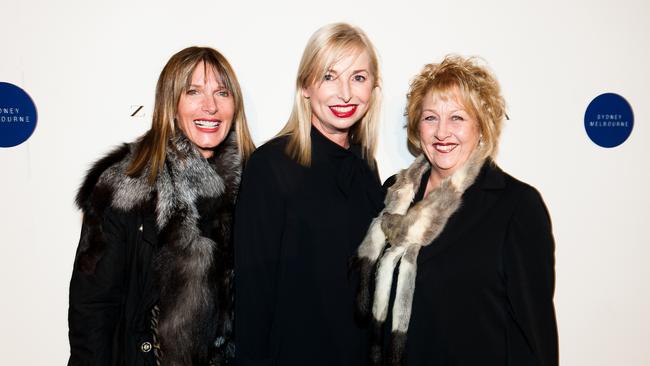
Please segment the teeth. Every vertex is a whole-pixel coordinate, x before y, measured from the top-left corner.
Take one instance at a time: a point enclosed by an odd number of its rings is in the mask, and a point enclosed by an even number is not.
[[[435,149],[442,152],[449,152],[454,149],[457,145],[434,145]]]
[[[348,112],[352,110],[355,106],[353,105],[349,106],[332,106],[331,108],[337,112]]]
[[[195,120],[194,123],[199,126],[201,127],[208,128],[214,128],[219,126],[221,122],[217,121],[213,121],[199,120]]]

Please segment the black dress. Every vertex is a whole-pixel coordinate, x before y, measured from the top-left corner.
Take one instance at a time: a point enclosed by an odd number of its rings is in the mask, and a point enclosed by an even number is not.
[[[235,276],[236,292],[235,331],[237,348],[236,357],[238,365],[355,365],[365,365],[368,353],[368,333],[354,322],[354,301],[357,283],[348,270],[348,262],[361,242],[372,219],[382,207],[382,190],[377,173],[362,159],[359,146],[353,145],[347,150],[334,143],[312,128],[312,165],[308,168],[302,167],[285,153],[287,137],[277,138],[260,147],[252,156],[245,170],[235,216]]]
[[[450,218],[440,235],[429,245],[421,249],[418,258],[416,283],[404,357],[402,364],[410,366],[438,365],[443,366],[506,366],[556,366],[558,362],[558,339],[553,301],[554,287],[554,243],[551,224],[546,207],[539,193],[532,187],[513,178],[489,161],[483,167],[474,184],[465,191],[461,207]],[[430,172],[422,177],[419,191],[414,198],[414,203],[422,200]],[[390,337],[390,320],[387,320],[384,336]],[[395,182],[393,176],[384,185],[389,186]],[[385,349],[389,342],[384,338]]]

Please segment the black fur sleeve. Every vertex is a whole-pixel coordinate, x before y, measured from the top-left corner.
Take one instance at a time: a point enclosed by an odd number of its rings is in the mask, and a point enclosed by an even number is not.
[[[106,245],[102,224],[105,213],[111,202],[114,188],[100,182],[101,175],[110,167],[125,158],[129,151],[129,145],[125,144],[114,150],[108,155],[95,163],[88,172],[76,196],[76,204],[83,211],[84,217],[84,226],[82,230],[75,261],[75,269],[87,274],[93,273],[96,265],[102,255]]]

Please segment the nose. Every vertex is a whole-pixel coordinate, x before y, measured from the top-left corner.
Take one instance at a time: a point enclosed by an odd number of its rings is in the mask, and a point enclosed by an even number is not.
[[[351,99],[351,95],[350,86],[348,81],[342,80],[344,78],[339,78],[339,80],[341,80],[339,84],[339,99],[345,103],[348,103]]]
[[[450,133],[446,119],[441,119],[437,125],[437,127],[434,133],[435,138],[440,141],[444,140],[450,136]]]
[[[202,110],[207,113],[211,114],[215,114],[218,110],[218,107],[217,102],[215,97],[208,95],[206,97],[205,95],[202,105]]]

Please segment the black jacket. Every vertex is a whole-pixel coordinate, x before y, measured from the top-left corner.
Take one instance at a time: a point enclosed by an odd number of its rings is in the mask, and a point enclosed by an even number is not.
[[[157,327],[166,365],[207,365],[211,358],[224,356],[233,349],[230,340],[232,324],[232,271],[231,222],[241,169],[234,133],[217,148],[213,157],[205,160],[182,134],[170,142],[164,167],[153,186],[147,183],[147,176],[132,178],[124,174],[137,144],[124,145],[96,163],[89,172],[77,196],[77,202],[85,215],[70,285],[69,332],[71,353],[68,365],[153,365],[155,346],[152,329],[152,309],[156,304],[160,310]],[[221,347],[216,351],[215,343]]]
[[[441,234],[429,245],[422,248],[418,256],[416,284],[403,364],[410,366],[428,365],[453,366],[483,365],[488,366],[556,366],[558,362],[558,338],[553,301],[554,287],[554,243],[549,215],[540,194],[532,187],[513,178],[488,161],[483,167],[474,184],[465,191],[461,207],[450,218]],[[422,200],[430,172],[424,175],[414,202]],[[390,186],[394,181],[390,178],[385,185]],[[387,321],[386,328],[390,329],[391,323]]]
[[[328,365],[365,365],[368,348],[368,334],[354,323],[355,279],[348,276],[348,263],[362,239],[371,220],[381,207],[382,192],[378,176],[361,157],[359,146],[354,145],[348,150],[341,148],[312,128],[312,166],[304,168],[285,154],[287,137],[275,139],[259,148],[252,156],[245,170],[235,216],[236,310],[237,364],[241,366],[258,365]]]

